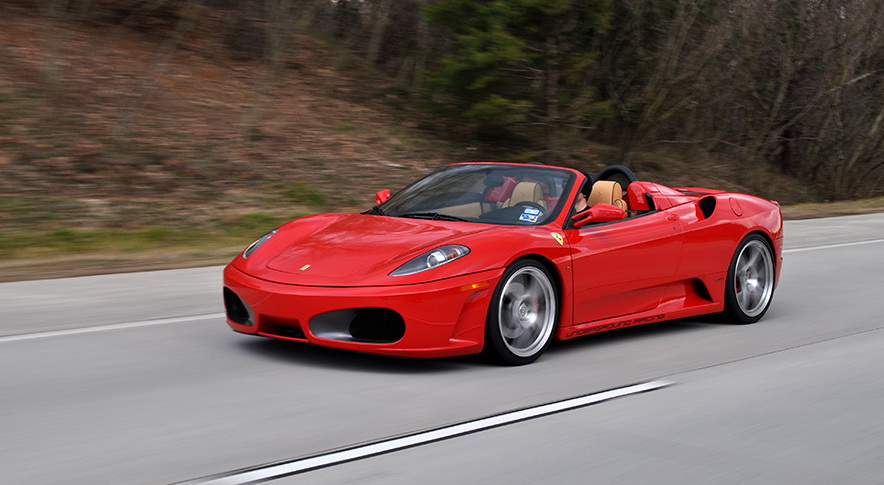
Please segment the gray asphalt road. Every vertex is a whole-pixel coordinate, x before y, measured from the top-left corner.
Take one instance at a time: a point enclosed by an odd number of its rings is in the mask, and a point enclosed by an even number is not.
[[[220,268],[212,268],[0,284],[0,475],[0,483],[132,483],[171,483],[408,433],[657,378],[675,381],[671,387],[281,479],[279,483],[848,483],[881,483],[884,476],[884,384],[884,297],[884,214],[787,222],[787,263],[772,309],[760,324],[733,327],[702,319],[621,330],[557,344],[535,365],[517,368],[494,367],[472,358],[429,361],[394,360],[245,337],[228,331],[219,313]]]

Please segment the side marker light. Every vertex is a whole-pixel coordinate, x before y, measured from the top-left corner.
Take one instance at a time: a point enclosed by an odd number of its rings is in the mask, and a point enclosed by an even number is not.
[[[484,288],[489,286],[489,282],[485,281],[486,282],[473,283],[473,284],[461,286],[460,289],[462,291],[470,291],[482,288]]]

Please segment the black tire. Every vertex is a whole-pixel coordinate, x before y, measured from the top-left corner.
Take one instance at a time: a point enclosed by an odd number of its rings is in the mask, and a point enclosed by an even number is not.
[[[766,239],[757,234],[750,234],[741,241],[732,257],[727,276],[725,299],[725,317],[733,323],[742,324],[748,324],[755,323],[763,317],[772,302],[775,284],[775,264],[772,249]]]
[[[485,350],[487,355],[496,362],[508,365],[524,365],[536,361],[549,345],[558,322],[558,297],[556,285],[549,271],[541,264],[533,260],[521,260],[511,265],[505,272],[494,292],[487,316]]]

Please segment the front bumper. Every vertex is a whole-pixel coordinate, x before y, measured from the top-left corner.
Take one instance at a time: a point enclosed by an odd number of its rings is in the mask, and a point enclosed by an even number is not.
[[[485,320],[492,293],[503,272],[503,268],[423,284],[373,287],[315,287],[275,283],[250,276],[228,264],[224,271],[225,301],[228,313],[227,322],[232,329],[238,332],[294,341],[298,341],[347,350],[395,356],[432,358],[477,353],[483,348]],[[390,331],[355,331],[351,318],[359,312],[386,315],[397,314],[405,328],[392,338],[386,338]],[[244,309],[231,304],[231,292],[245,305]]]

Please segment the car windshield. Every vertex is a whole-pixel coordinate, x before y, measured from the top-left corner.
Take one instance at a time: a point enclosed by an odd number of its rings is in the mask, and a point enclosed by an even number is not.
[[[517,225],[538,225],[553,220],[563,205],[575,178],[572,171],[538,165],[476,164],[449,165],[434,172],[407,187],[376,208],[373,212],[389,216]]]

